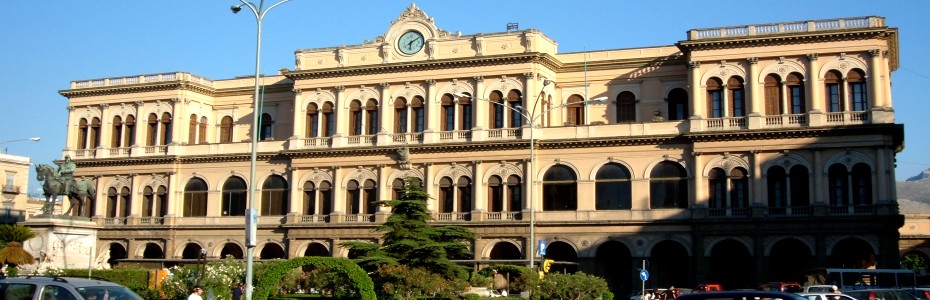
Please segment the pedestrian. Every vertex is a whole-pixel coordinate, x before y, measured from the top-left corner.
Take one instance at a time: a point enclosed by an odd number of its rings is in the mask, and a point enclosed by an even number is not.
[[[666,295],[665,299],[668,300],[673,300],[680,296],[680,292],[673,286],[670,286],[668,290],[665,291]]]
[[[202,295],[204,291],[199,285],[194,287],[192,293],[188,296],[187,300],[203,300],[203,299]]]
[[[243,285],[240,281],[232,287],[231,292],[232,296],[232,300],[240,300],[242,299],[243,289]]]

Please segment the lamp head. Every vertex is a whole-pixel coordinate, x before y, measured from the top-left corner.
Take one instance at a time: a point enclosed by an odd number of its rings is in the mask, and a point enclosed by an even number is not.
[[[242,10],[242,5],[234,5],[230,8],[232,12],[233,13],[235,14]]]
[[[544,79],[543,82],[543,86],[547,86],[553,82],[552,80],[548,79]]]
[[[609,98],[605,97],[598,97],[594,98],[587,101],[596,102],[603,102],[607,100]]]
[[[40,141],[40,137],[31,137],[33,138],[29,138],[29,140],[37,142]]]
[[[472,96],[462,93],[452,93],[452,95],[458,98],[472,98]]]

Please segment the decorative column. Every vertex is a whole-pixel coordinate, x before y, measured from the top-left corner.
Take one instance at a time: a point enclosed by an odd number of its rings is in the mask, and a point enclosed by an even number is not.
[[[692,168],[693,172],[691,175],[694,179],[694,189],[693,198],[690,202],[694,203],[694,207],[701,209],[702,213],[698,213],[697,209],[694,214],[700,214],[700,217],[706,217],[708,205],[707,204],[707,198],[704,191],[705,187],[703,172],[703,167],[704,161],[701,156],[705,153],[694,151],[696,152],[692,152],[693,160],[693,164]]]
[[[876,150],[875,162],[876,160],[876,176],[878,184],[877,197],[873,196],[874,202],[879,203],[887,201],[895,201],[896,197],[888,192],[890,186],[895,186],[895,182],[890,180],[888,174],[894,171],[893,169],[887,169],[888,160],[885,154],[886,149],[882,147],[878,147]]]
[[[348,112],[344,110],[345,97],[346,97],[345,86],[335,86],[336,99],[334,105],[334,114],[335,120],[334,124],[332,140],[331,144],[333,148],[344,146],[346,142],[342,137],[344,136],[348,125]],[[325,132],[321,132],[321,136],[325,136]]]
[[[430,79],[425,81],[427,85],[427,95],[425,95],[424,104],[426,112],[426,127],[423,134],[423,143],[434,143],[439,140],[438,132],[440,131],[441,125],[440,126],[441,120],[440,116],[441,112],[441,99],[436,96],[437,91],[436,86],[436,80]]]
[[[880,95],[882,94],[882,81],[884,81],[883,71],[881,57],[881,51],[878,49],[873,49],[868,51],[870,57],[869,66],[869,70],[867,75],[868,79],[868,90],[867,92],[870,105],[871,103],[871,108],[876,109],[880,109],[887,106]]]
[[[332,192],[333,210],[330,216],[330,223],[340,223],[344,222],[344,215],[347,215],[345,204],[343,197],[343,193],[346,187],[344,186],[340,172],[341,168],[340,166],[334,166],[332,170],[333,176]]]
[[[821,126],[826,123],[826,117],[824,113],[825,109],[825,96],[822,91],[822,82],[819,76],[819,65],[817,61],[818,57],[818,53],[807,54],[808,62],[807,70],[808,72],[805,81],[807,92],[806,96],[809,108],[808,117],[808,126]]]
[[[306,106],[302,100],[302,89],[295,88],[291,91],[294,93],[293,128],[293,135],[288,139],[292,140],[289,147],[291,149],[295,149],[294,144],[298,142],[301,137],[306,133],[306,129],[309,124],[306,124]],[[308,138],[309,136],[304,137]]]
[[[812,173],[814,185],[812,188],[813,192],[812,202],[813,210],[813,214],[816,216],[821,216],[826,215],[828,207],[827,206],[828,204],[825,200],[825,196],[828,192],[829,188],[824,179],[826,175],[823,168],[822,153],[821,149],[814,149],[813,169],[813,173]]]
[[[883,56],[882,63],[883,70],[888,70],[881,72],[882,80],[883,79],[881,83],[882,87],[882,95],[884,105],[887,111],[893,109],[891,89],[890,71],[891,69],[889,65],[890,55],[890,51],[886,50],[882,52]]]
[[[423,172],[423,188],[425,192],[429,195],[435,195],[433,188],[433,178],[432,173],[431,162],[426,162],[422,164]],[[435,206],[434,201],[427,201],[427,210],[431,212],[435,212]]]
[[[180,132],[187,131],[189,123],[183,121],[189,119],[189,116],[183,116],[182,107],[180,98],[173,98],[168,100],[172,108],[172,119],[171,134],[170,132],[171,139],[170,141],[166,140],[166,145],[175,145],[179,144],[178,137],[187,137],[187,135],[182,135],[178,133]],[[169,134],[167,133],[160,133],[163,134]]]
[[[285,168],[286,175],[292,187],[288,190],[290,202],[291,204],[287,213],[287,223],[293,223],[299,221],[299,216],[303,215],[303,211],[305,210],[303,198],[303,183],[299,180],[301,174],[298,167],[290,166]]]
[[[108,114],[109,112],[108,108],[109,104],[105,103],[99,104],[100,110],[101,120],[100,124],[99,133],[99,147],[96,147],[95,156],[98,158],[105,157],[109,157],[109,151],[102,151],[106,148],[110,148],[112,144],[113,118]]]
[[[132,173],[134,174],[129,174],[130,180],[130,198],[126,204],[130,206],[130,210],[127,216],[127,220],[130,217],[138,217],[141,213],[141,207],[142,199],[138,196],[142,194],[141,179],[139,174]],[[117,216],[119,216],[121,212],[126,211],[121,200],[118,196],[117,205]],[[131,205],[135,203],[140,205]]]
[[[704,131],[704,123],[701,119],[705,110],[704,95],[702,92],[702,83],[700,83],[700,61],[693,61],[688,63],[690,68],[689,77],[690,84],[689,99],[689,107],[690,111],[689,126],[690,131]]]
[[[385,164],[377,164],[377,173],[378,179],[377,183],[378,195],[380,195],[379,199],[391,199],[387,196],[391,194],[391,189],[387,188],[390,183],[388,181],[388,172]],[[375,223],[381,223],[385,222],[388,217],[390,213],[390,208],[383,206],[379,206],[375,215]]]
[[[747,89],[746,93],[748,94],[749,104],[747,118],[747,127],[750,129],[762,128],[764,124],[762,116],[764,108],[762,101],[763,90],[759,89],[758,76],[758,57],[749,57],[747,60],[749,64],[749,72],[748,72],[745,86]]]
[[[473,196],[473,208],[471,214],[472,216],[471,221],[482,221],[486,220],[486,212],[488,211],[487,204],[487,193],[481,192],[486,188],[486,183],[483,179],[484,170],[483,169],[481,160],[473,160],[472,163],[473,167],[474,181],[472,194]]]
[[[394,129],[394,114],[392,109],[394,104],[391,100],[392,98],[388,95],[390,84],[386,82],[379,84],[381,97],[379,100],[380,104],[378,110],[379,117],[377,118],[380,123],[376,124],[378,127],[378,131],[374,133],[376,136],[375,144],[379,146],[389,145],[395,142],[393,140],[390,136]]]
[[[75,120],[75,113],[76,107],[72,106],[67,106],[66,108],[68,111],[68,123],[66,128],[67,132],[66,139],[66,144],[64,148],[67,154],[71,154],[69,150],[78,148],[75,145],[77,145],[78,128],[79,124]],[[72,146],[75,146],[73,149]]]
[[[485,101],[476,100],[472,102],[476,113],[473,114],[474,122],[475,127],[486,129],[492,128],[489,123],[489,105],[493,105]],[[475,93],[474,97],[487,100],[484,90],[484,76],[473,76],[474,81]]]

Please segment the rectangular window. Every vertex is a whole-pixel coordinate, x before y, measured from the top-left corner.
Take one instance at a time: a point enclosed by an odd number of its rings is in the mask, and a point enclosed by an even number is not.
[[[801,86],[790,86],[789,89],[791,105],[791,114],[803,114],[805,109],[804,106],[805,105],[803,95],[803,91]]]
[[[867,98],[866,92],[865,83],[859,82],[857,83],[850,83],[850,89],[852,105],[852,111],[865,111],[867,108]]]
[[[503,122],[504,110],[503,106],[501,106],[499,102],[493,102],[498,104],[494,104],[494,119],[493,128],[503,128]]]
[[[839,90],[839,84],[826,84],[828,108],[828,112],[841,112],[842,110],[840,95]]]
[[[309,124],[310,132],[309,137],[318,137],[319,132],[318,119],[318,114],[312,114],[308,120]]]
[[[461,121],[460,121],[462,125],[460,129],[463,130],[469,130],[473,127],[472,124],[472,117],[471,106],[470,104],[466,104],[461,106],[462,111],[461,112]]]
[[[720,90],[715,90],[713,91],[709,91],[709,96],[711,100],[711,118],[719,118],[723,117],[723,111],[722,94]]]
[[[395,125],[395,132],[400,133],[406,133],[407,131],[407,126],[408,122],[407,117],[407,110],[405,109],[401,109],[397,111],[397,122]]]
[[[443,111],[445,119],[443,131],[451,131],[455,130],[455,122],[454,124],[455,117],[454,106],[448,105],[450,106],[443,106]]]
[[[743,116],[745,115],[744,106],[743,91],[742,89],[732,90],[733,115],[734,117]]]
[[[417,132],[422,132],[424,129],[424,118],[423,109],[421,108],[414,108],[414,118],[415,126],[414,131]]]

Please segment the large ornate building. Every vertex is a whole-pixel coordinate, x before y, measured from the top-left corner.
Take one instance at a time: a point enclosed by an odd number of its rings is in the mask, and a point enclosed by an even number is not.
[[[87,213],[99,225],[97,249],[109,249],[111,259],[169,261],[195,257],[203,248],[209,258],[244,257],[244,213],[250,184],[259,189],[254,203],[260,214],[256,255],[262,259],[317,255],[349,257],[342,241],[379,241],[373,229],[385,220],[390,210],[368,203],[393,197],[409,177],[419,178],[432,198],[429,203],[436,223],[468,226],[480,235],[473,242],[474,262],[526,259],[531,248],[530,232],[547,243],[547,256],[561,262],[554,269],[600,274],[620,293],[640,285],[636,272],[645,259],[652,276],[647,284],[658,286],[721,282],[728,288],[748,287],[767,280],[803,280],[802,270],[819,266],[898,267],[898,229],[903,222],[895,200],[894,156],[903,146],[903,126],[895,123],[889,76],[898,66],[897,29],[886,26],[884,17],[860,17],[689,30],[686,39],[667,46],[558,53],[558,43],[536,29],[467,35],[443,30],[413,4],[378,37],[359,45],[297,50],[295,68],[263,77],[263,104],[257,112],[253,106],[253,78],[213,80],[182,72],[75,81],[60,93],[69,99],[67,154],[78,164],[77,177],[96,178],[98,194]],[[259,114],[256,179],[250,183],[249,173],[253,114]]]

